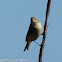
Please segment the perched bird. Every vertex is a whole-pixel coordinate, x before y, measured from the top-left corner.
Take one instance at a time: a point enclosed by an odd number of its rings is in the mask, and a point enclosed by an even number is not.
[[[28,51],[30,43],[35,40],[42,34],[42,29],[43,31],[42,26],[42,24],[40,23],[36,17],[31,17],[31,23],[29,29],[27,33],[26,38],[27,43],[24,49],[24,52],[27,48]]]

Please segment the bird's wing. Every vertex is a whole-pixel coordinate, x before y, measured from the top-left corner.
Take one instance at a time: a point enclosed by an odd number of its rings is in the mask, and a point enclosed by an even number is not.
[[[28,41],[28,38],[31,34],[32,36],[33,30],[32,24],[31,23],[26,36],[26,41]]]

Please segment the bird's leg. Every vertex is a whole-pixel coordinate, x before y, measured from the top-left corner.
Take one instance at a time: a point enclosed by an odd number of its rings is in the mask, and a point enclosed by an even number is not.
[[[41,46],[41,45],[34,41],[37,45]]]
[[[40,35],[44,35],[44,31],[43,33]]]
[[[40,35],[44,35],[44,31],[43,33]],[[47,32],[46,33],[47,35]]]

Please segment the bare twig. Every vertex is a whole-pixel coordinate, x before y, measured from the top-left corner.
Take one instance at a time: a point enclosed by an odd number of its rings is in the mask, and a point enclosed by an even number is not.
[[[48,0],[46,13],[46,18],[44,27],[43,38],[40,49],[39,58],[39,62],[42,62],[42,60],[44,49],[45,42],[47,30],[48,20],[50,9],[51,4],[51,0]]]

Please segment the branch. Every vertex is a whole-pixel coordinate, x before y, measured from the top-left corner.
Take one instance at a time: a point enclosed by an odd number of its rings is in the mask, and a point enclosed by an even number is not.
[[[50,9],[51,4],[51,0],[48,0],[46,13],[46,18],[44,27],[43,38],[40,49],[39,58],[39,62],[42,62],[42,60],[44,49],[45,42],[47,30],[48,20]]]

